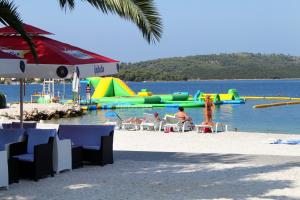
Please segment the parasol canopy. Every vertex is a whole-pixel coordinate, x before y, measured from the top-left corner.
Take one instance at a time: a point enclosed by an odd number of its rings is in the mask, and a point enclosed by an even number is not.
[[[29,30],[34,44],[35,44],[39,62],[39,64],[36,64],[33,56],[27,43],[17,34],[8,28],[9,27],[0,28],[0,49],[7,53],[13,54],[21,58],[27,59],[27,66],[24,72],[26,78],[71,78],[76,70],[79,78],[82,78],[94,76],[101,76],[110,75],[118,73],[118,65],[119,61],[79,48],[53,39],[48,38],[42,35],[51,34],[51,33],[35,27],[25,24],[24,23],[25,30]]]

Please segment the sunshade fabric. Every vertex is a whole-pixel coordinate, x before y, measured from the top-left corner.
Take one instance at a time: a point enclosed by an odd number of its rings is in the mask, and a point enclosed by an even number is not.
[[[83,78],[91,76],[101,76],[105,75],[116,74],[118,71],[117,65],[118,61],[93,53],[74,46],[41,36],[33,37],[33,42],[35,43],[39,61],[38,65],[35,64],[34,58],[27,44],[21,37],[17,36],[0,36],[0,47],[3,51],[11,53],[16,55],[27,60],[28,66],[29,64],[28,70],[33,69],[30,71],[26,71],[27,78],[70,78],[75,70],[74,66],[77,66],[79,69],[79,77]],[[61,76],[57,75],[57,71],[59,66],[64,66],[68,72],[66,76]]]
[[[83,78],[93,76],[102,76],[116,74],[118,71],[118,61],[92,52],[55,40],[39,35],[31,36],[36,48],[39,64],[37,65],[28,45],[21,37],[15,34],[13,35],[2,34],[9,31],[3,31],[3,27],[0,31],[0,49],[5,52],[18,56],[27,60],[28,67],[26,69],[25,74],[27,78],[72,78],[72,76],[75,71],[79,72],[79,78]]]
[[[23,26],[24,30],[28,33],[26,34],[35,35],[53,35],[53,34],[49,32],[38,28],[27,24],[23,23]],[[8,26],[6,27],[0,28],[0,34],[3,35],[18,34],[14,29]]]

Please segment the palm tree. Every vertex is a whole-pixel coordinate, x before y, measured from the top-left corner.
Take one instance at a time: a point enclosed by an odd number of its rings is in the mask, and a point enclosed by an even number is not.
[[[85,1],[100,11],[106,14],[109,13],[116,14],[125,19],[133,22],[140,30],[148,43],[159,41],[161,37],[162,31],[162,24],[160,16],[154,5],[153,0],[82,0]],[[34,45],[30,37],[26,32],[23,27],[21,18],[13,1],[5,0],[0,0],[0,22],[6,26],[10,26],[19,33],[28,44],[29,45],[34,56],[37,57]],[[75,8],[75,0],[59,0],[59,3],[62,9],[69,9],[71,10]]]

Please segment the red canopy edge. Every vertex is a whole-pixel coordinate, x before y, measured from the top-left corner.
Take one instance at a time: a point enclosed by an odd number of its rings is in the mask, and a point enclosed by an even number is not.
[[[39,63],[42,64],[51,64],[74,65],[86,64],[99,63],[115,63],[119,62],[119,61],[94,53],[74,46],[51,39],[46,37],[40,36],[36,36],[32,38],[32,39],[36,46],[36,50],[38,55]],[[26,59],[28,64],[34,64],[35,62],[34,58],[27,44],[21,37],[17,36],[8,36],[0,35],[0,47],[4,52],[8,52],[16,55],[22,58]]]
[[[34,27],[34,26],[23,23],[23,27],[26,32],[30,35],[52,35],[54,34],[49,32],[36,27]],[[5,26],[7,27],[0,28],[0,35],[13,35],[18,34],[14,29],[9,26]]]

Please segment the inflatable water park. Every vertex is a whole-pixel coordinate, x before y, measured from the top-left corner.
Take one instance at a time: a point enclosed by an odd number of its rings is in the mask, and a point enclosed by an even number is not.
[[[204,93],[199,90],[194,93],[196,94],[190,94],[187,92],[175,92],[172,94],[154,94],[150,91],[146,89],[142,89],[142,90],[136,93],[123,81],[118,78],[110,77],[92,77],[86,78],[83,82],[89,84],[93,87],[94,91],[91,97],[91,104],[87,105],[86,100],[81,101],[83,111],[84,110],[109,109],[130,108],[146,108],[169,107],[205,107],[205,98],[209,95],[211,99],[216,105],[225,104],[241,104],[245,103],[245,99],[240,97],[238,93],[235,89],[229,89],[227,94],[212,94]]]

